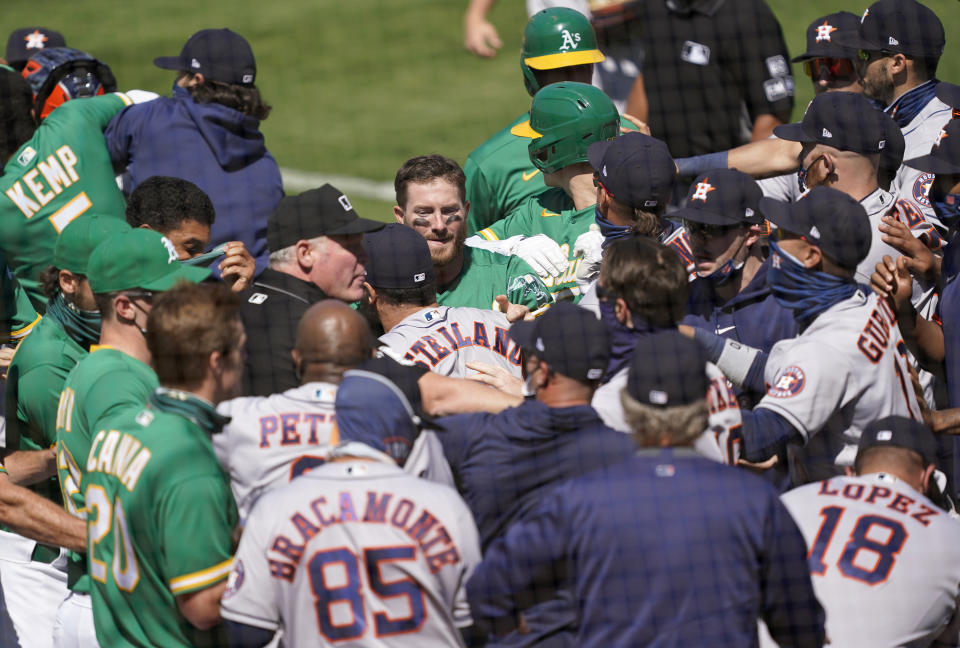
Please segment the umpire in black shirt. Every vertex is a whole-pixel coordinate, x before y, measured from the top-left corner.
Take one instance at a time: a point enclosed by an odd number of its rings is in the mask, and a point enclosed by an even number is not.
[[[241,314],[248,337],[244,384],[246,395],[267,395],[281,392],[299,385],[291,355],[299,319],[313,303],[329,297],[349,303],[359,300],[362,295],[366,256],[362,246],[363,234],[381,229],[384,224],[360,218],[345,195],[328,183],[319,188],[283,198],[268,221],[269,266],[243,295]]]

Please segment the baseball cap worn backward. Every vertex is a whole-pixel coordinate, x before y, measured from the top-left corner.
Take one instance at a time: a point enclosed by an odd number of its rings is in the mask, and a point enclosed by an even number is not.
[[[246,39],[231,30],[225,29],[204,29],[193,34],[184,45],[179,56],[156,57],[153,64],[163,69],[203,74],[206,78],[224,83],[238,85],[253,85],[256,77],[256,65],[252,50]]]
[[[716,169],[704,173],[697,177],[690,189],[685,206],[673,213],[671,217],[712,225],[733,225],[742,223],[759,224],[763,221],[759,211],[759,202],[762,197],[762,190],[753,178],[735,169]]]
[[[367,282],[375,288],[398,289],[414,288],[436,281],[429,245],[424,237],[411,227],[398,223],[393,223],[384,227],[379,231],[365,236],[362,244],[369,258],[365,265]]]
[[[778,138],[804,143],[819,143],[844,151],[851,151],[863,154],[873,154],[882,152],[886,145],[886,129],[880,117],[890,117],[877,110],[862,94],[849,92],[827,92],[816,96],[809,105],[801,122],[781,125],[774,128],[774,133]]]
[[[330,184],[292,196],[285,196],[268,219],[267,238],[268,248],[272,253],[295,244],[301,240],[307,240],[322,236],[356,234],[376,231],[383,228],[383,223],[367,219],[360,218],[354,210],[348,197]]]
[[[960,119],[953,119],[944,126],[938,135],[929,154],[904,161],[903,165],[920,170],[936,174],[960,174]]]
[[[937,58],[941,56],[945,45],[945,33],[941,21],[931,9],[915,0],[877,0],[862,15],[857,34],[838,37],[838,41],[845,45],[868,51],[884,51],[913,56]]]
[[[96,247],[89,258],[87,276],[92,292],[98,294],[137,289],[152,291],[166,291],[182,279],[197,284],[210,276],[210,269],[183,265],[179,262],[177,251],[168,239],[155,231],[143,228],[134,228],[111,236]]]
[[[860,17],[850,12],[842,11],[822,16],[816,19],[808,26],[806,36],[807,47],[805,52],[790,60],[795,63],[816,58],[856,59],[858,55],[858,48],[843,42],[845,35],[847,43],[856,38],[860,22]]]
[[[824,254],[844,268],[853,270],[866,258],[873,240],[869,218],[861,204],[844,192],[826,186],[816,186],[802,198],[793,203],[781,202],[764,196],[759,203],[761,214],[778,227],[794,234],[802,236],[811,244],[819,247]]]
[[[700,344],[685,337],[675,330],[665,330],[640,337],[635,347],[629,369],[626,390],[632,398],[644,404],[659,407],[670,407],[688,405],[705,399],[710,384],[706,374],[707,357]]]
[[[605,58],[598,48],[594,30],[588,18],[576,10],[563,7],[557,7],[542,10],[530,18],[524,30],[522,42],[522,61],[531,68],[542,70],[602,62]]]
[[[584,382],[602,379],[609,362],[609,335],[606,325],[591,312],[568,302],[558,302],[536,320],[514,322],[509,331],[509,335],[522,349],[546,362],[553,370],[562,375]]]
[[[38,26],[15,29],[10,35],[7,42],[4,58],[11,64],[18,65],[25,62],[33,53],[46,48],[62,47],[67,44],[61,32]]]
[[[130,227],[123,219],[100,215],[85,215],[71,222],[57,237],[54,248],[54,266],[60,269],[83,275],[87,275],[89,260],[95,248],[101,243],[115,234],[130,231]]]
[[[406,461],[420,431],[421,419],[414,411],[408,399],[398,386],[380,374],[361,370],[346,371],[337,391],[335,404],[338,430],[342,442],[359,442],[389,455],[401,465]]]
[[[881,446],[888,446],[901,448],[913,451],[920,455],[926,465],[937,463],[937,442],[931,430],[924,424],[906,417],[896,416],[889,416],[869,423],[864,429],[858,443],[859,450]]]
[[[587,152],[588,161],[607,190],[617,200],[633,208],[652,210],[669,202],[675,185],[677,173],[676,165],[665,143],[648,135],[637,132],[629,132],[607,141],[596,142],[590,145]]]

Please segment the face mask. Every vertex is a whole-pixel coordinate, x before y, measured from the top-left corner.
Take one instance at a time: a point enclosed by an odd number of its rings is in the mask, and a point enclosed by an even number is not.
[[[604,239],[601,247],[605,248],[615,241],[632,235],[632,228],[628,226],[622,226],[614,224],[603,216],[598,209],[595,209],[595,220]]]
[[[82,346],[86,348],[99,341],[101,330],[101,316],[99,311],[90,311],[81,309],[67,300],[62,292],[58,292],[54,298],[49,303],[47,311],[50,316],[63,326],[68,335]]]
[[[797,173],[798,186],[801,194],[805,193],[807,190],[805,180],[811,168],[813,168],[820,160],[824,158],[824,155],[820,155],[815,159],[805,168],[801,167]]]
[[[524,398],[536,397],[536,388],[533,383],[533,372],[525,377],[521,390],[521,393]]]
[[[795,318],[802,327],[806,327],[820,314],[834,304],[853,295],[857,291],[858,287],[855,281],[806,268],[802,263],[781,249],[776,242],[771,240],[772,261],[767,274],[767,282],[776,301],[783,307],[793,311]]]

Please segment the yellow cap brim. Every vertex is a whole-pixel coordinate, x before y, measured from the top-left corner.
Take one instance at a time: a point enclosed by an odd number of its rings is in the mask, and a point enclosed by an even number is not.
[[[578,65],[598,63],[605,60],[604,55],[597,49],[575,52],[565,52],[535,57],[531,57],[524,59],[524,63],[529,67],[534,69],[541,70],[553,69]]]
[[[513,135],[521,137],[533,139],[542,137],[542,134],[534,130],[530,125],[530,121],[527,120],[512,127],[510,132]]]

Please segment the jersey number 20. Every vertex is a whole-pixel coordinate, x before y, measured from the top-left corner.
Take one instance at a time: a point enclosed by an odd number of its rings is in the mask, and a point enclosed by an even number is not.
[[[857,521],[849,537],[837,562],[837,566],[843,575],[872,585],[885,582],[908,535],[902,524],[892,519],[877,515],[863,515]],[[836,529],[846,509],[838,506],[828,506],[819,511],[824,520],[810,550],[808,561],[811,573],[821,575],[826,574],[827,566],[823,559],[832,540]],[[868,569],[854,564],[859,552],[870,552],[876,557],[872,568]],[[884,540],[875,539],[886,536]]]
[[[308,564],[311,588],[316,599],[315,603],[320,632],[331,642],[360,638],[367,629],[362,582],[360,573],[361,561],[347,548],[338,548],[314,553]],[[376,637],[382,637],[418,631],[426,616],[424,594],[415,581],[409,578],[387,582],[382,581],[381,569],[384,563],[416,560],[415,546],[394,546],[364,550],[362,563],[368,578],[370,589],[381,599],[406,597],[411,615],[401,618],[390,618],[386,613],[378,612],[373,615]],[[340,622],[333,619],[335,612]],[[346,621],[342,620],[344,616],[350,616]]]

